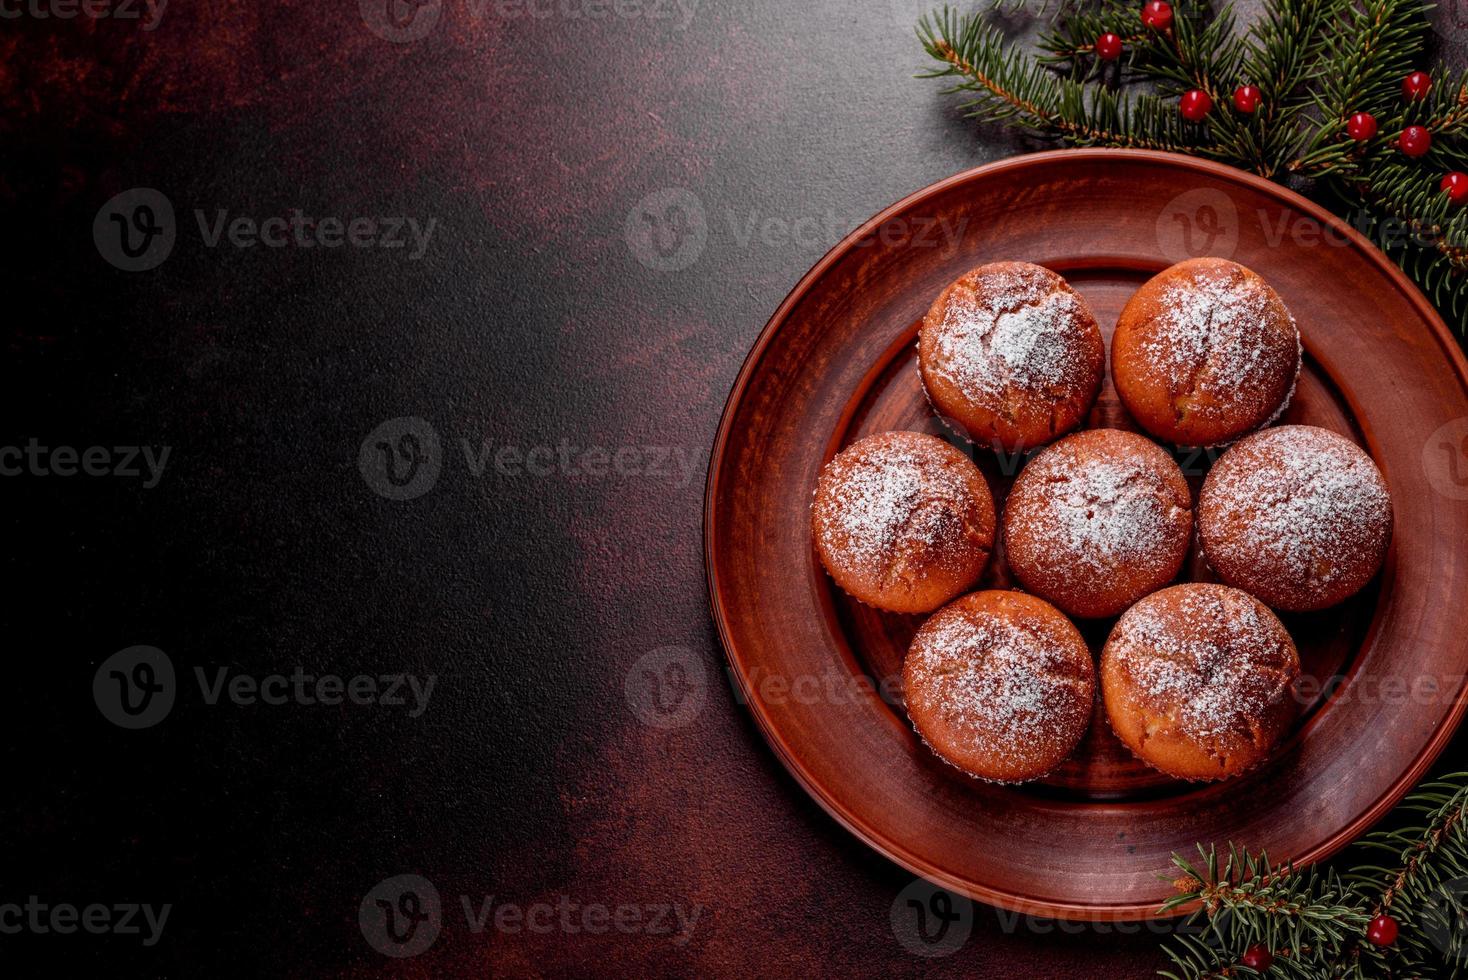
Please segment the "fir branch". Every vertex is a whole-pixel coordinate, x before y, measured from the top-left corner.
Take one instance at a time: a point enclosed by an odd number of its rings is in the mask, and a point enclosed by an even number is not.
[[[1041,62],[1056,68],[1069,68],[1071,76],[1076,79],[1099,73],[1102,63],[1095,56],[1095,42],[1103,34],[1112,33],[1122,38],[1125,57],[1119,67],[1120,74],[1134,78],[1141,77],[1166,54],[1170,39],[1144,27],[1141,20],[1139,5],[1121,0],[1101,0],[1094,9],[1078,11],[1066,19],[1054,22],[1039,37],[1037,45],[1044,54],[1038,58]],[[1180,5],[1192,0],[1179,0]]]
[[[1468,892],[1468,773],[1459,773],[1419,787],[1392,812],[1393,827],[1373,832],[1346,853],[1358,862],[1342,877],[1331,869],[1303,869],[1271,863],[1267,855],[1253,855],[1237,847],[1199,849],[1200,861],[1174,856],[1180,894],[1162,907],[1164,912],[1195,902],[1199,907],[1191,922],[1203,928],[1176,935],[1165,950],[1173,968],[1158,973],[1173,980],[1200,980],[1258,975],[1240,962],[1251,945],[1262,944],[1275,957],[1272,974],[1309,980],[1363,980],[1367,978],[1458,976],[1464,967],[1464,894]],[[1383,912],[1399,921],[1398,942],[1380,949],[1364,941],[1366,926]],[[1393,858],[1387,865],[1363,863],[1367,855],[1385,852]]]
[[[1315,100],[1320,118],[1314,133],[1292,169],[1319,174],[1350,172],[1359,157],[1341,152],[1346,122],[1355,112],[1369,112],[1377,116],[1383,131],[1373,149],[1382,147],[1386,134],[1399,131],[1400,91],[1401,79],[1414,68],[1428,27],[1427,6],[1422,0],[1349,0],[1339,6],[1325,42],[1324,56],[1330,68],[1320,78]]]
[[[1011,120],[1039,134],[1058,137],[1073,145],[1154,149],[1226,159],[1226,155],[1199,139],[1201,128],[1184,124],[1170,101],[1153,95],[1116,93],[1055,75],[1008,43],[999,29],[986,23],[980,14],[960,16],[949,7],[939,14],[922,18],[917,30],[929,55],[944,66],[921,77],[957,77],[963,79],[946,91],[972,93],[973,99],[963,107],[973,116],[987,121]]]
[[[988,121],[1009,120],[1039,133],[1055,136],[1075,145],[1144,148],[1218,157],[1217,151],[1191,137],[1169,102],[1152,95],[1128,95],[1090,88],[1071,79],[1059,78],[1009,44],[1000,31],[977,15],[961,17],[948,7],[940,15],[923,17],[918,32],[929,55],[944,66],[922,77],[955,77],[962,79],[947,91],[970,93],[974,98],[964,106],[972,116]]]
[[[1215,14],[1208,0],[1174,0],[1174,25],[1164,32],[1142,27],[1137,0],[1039,0],[1052,6],[1049,28],[1041,32],[1038,55],[1030,56],[984,20],[984,11],[961,17],[949,8],[923,18],[917,33],[938,67],[921,77],[952,79],[949,91],[966,94],[965,109],[976,119],[1009,123],[1071,145],[1165,150],[1213,159],[1275,179],[1313,178],[1321,190],[1337,194],[1372,230],[1387,236],[1379,244],[1411,275],[1451,321],[1468,335],[1468,208],[1450,206],[1437,184],[1446,171],[1468,169],[1468,71],[1454,74],[1441,64],[1431,73],[1435,83],[1427,98],[1411,102],[1401,98],[1401,78],[1419,66],[1428,25],[1425,0],[1267,0],[1265,16],[1239,38],[1229,5]],[[1192,87],[1206,91],[1216,106],[1204,125],[1182,121],[1176,97]],[[1403,127],[1427,125],[1435,140],[1427,157],[1409,162],[1395,146]],[[1123,37],[1125,57],[1110,71],[1095,52],[1096,39],[1106,32]],[[1371,112],[1378,122],[1378,135],[1362,143],[1347,137],[1346,122],[1354,112]],[[1254,114],[1235,112],[1229,100],[1241,84],[1258,85],[1263,100]],[[1024,0],[989,0],[1006,10]],[[1150,90],[1132,91],[1137,82],[1149,82]]]
[[[1324,56],[1327,46],[1327,31],[1339,17],[1344,0],[1280,0],[1268,7],[1264,19],[1251,28],[1241,71],[1245,80],[1259,86],[1264,100],[1257,118],[1259,150],[1254,169],[1268,178],[1284,168],[1296,144],[1307,111],[1314,103],[1306,86],[1320,78],[1326,70]]]
[[[1377,969],[1436,975],[1449,969],[1455,974],[1461,966],[1463,927],[1458,921],[1448,922],[1444,914],[1462,916],[1462,899],[1468,883],[1465,853],[1468,849],[1468,774],[1457,774],[1418,788],[1396,813],[1422,812],[1426,817],[1426,825],[1376,831],[1357,845],[1364,852],[1386,852],[1396,859],[1388,866],[1360,865],[1347,874],[1354,890],[1372,905],[1371,916],[1388,913],[1399,922],[1402,939],[1389,951],[1381,951],[1357,941],[1345,954],[1353,960],[1365,959]]]

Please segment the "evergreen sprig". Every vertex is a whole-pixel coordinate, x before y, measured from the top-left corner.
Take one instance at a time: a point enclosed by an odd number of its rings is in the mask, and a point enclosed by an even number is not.
[[[1227,163],[1285,183],[1313,182],[1410,274],[1460,330],[1468,333],[1468,208],[1452,205],[1438,186],[1445,172],[1468,169],[1468,74],[1437,65],[1429,97],[1417,102],[1402,98],[1402,78],[1423,65],[1430,5],[1422,0],[1270,0],[1263,18],[1241,34],[1229,4],[1216,9],[1206,0],[1173,0],[1174,22],[1166,32],[1146,28],[1135,0],[1067,0],[1046,8],[1047,24],[1033,53],[1011,43],[983,10],[963,15],[948,7],[920,19],[917,34],[936,67],[920,77],[948,79],[974,118],[1019,126],[1073,145],[1163,149]],[[1216,106],[1203,125],[1184,121],[1177,109],[1177,96],[1191,88],[1206,91]],[[1434,138],[1430,153],[1411,161],[1394,144],[1407,125],[1427,125]],[[1379,134],[1362,144],[1348,138],[1345,125],[1353,113],[1365,111],[1376,117]],[[1250,116],[1232,110],[1231,95],[1242,84],[1258,85],[1264,101]],[[1113,66],[1098,58],[1094,42],[1105,32],[1122,37],[1126,54]]]
[[[1037,131],[1057,133],[1076,145],[1133,147],[1222,157],[1201,142],[1199,127],[1185,125],[1170,102],[1154,95],[1122,93],[1086,85],[1050,71],[1044,63],[1009,45],[999,28],[978,17],[961,17],[949,8],[940,14],[924,18],[919,29],[928,52],[942,65],[919,77],[957,79],[947,92],[965,92],[973,96],[965,106],[971,116],[986,122],[1011,121]]]
[[[1197,859],[1174,856],[1179,894],[1161,908],[1162,912],[1196,904],[1194,915],[1165,950],[1172,967],[1159,973],[1173,980],[1216,980],[1220,978],[1264,976],[1316,980],[1389,980],[1393,978],[1452,978],[1468,975],[1467,921],[1468,871],[1468,773],[1457,773],[1420,786],[1393,811],[1387,826],[1356,842],[1339,861],[1347,871],[1278,864],[1231,844],[1224,850],[1200,847]],[[1399,924],[1398,938],[1391,946],[1377,947],[1366,940],[1367,924],[1384,913]],[[1274,963],[1264,974],[1242,964],[1246,952],[1257,945],[1270,952]]]

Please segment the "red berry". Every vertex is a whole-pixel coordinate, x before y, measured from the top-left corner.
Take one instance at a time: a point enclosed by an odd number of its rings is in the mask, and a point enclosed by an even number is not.
[[[1202,122],[1213,109],[1213,102],[1210,96],[1204,91],[1195,89],[1187,92],[1181,97],[1179,108],[1182,115],[1187,119],[1194,122]]]
[[[1424,127],[1415,125],[1405,128],[1399,137],[1398,145],[1402,153],[1413,158],[1424,156],[1430,149],[1432,144],[1431,132]]]
[[[1376,119],[1371,113],[1359,112],[1351,116],[1347,125],[1348,134],[1354,141],[1363,142],[1375,136],[1378,128]]]
[[[1391,946],[1395,941],[1398,934],[1398,923],[1391,916],[1383,914],[1374,918],[1367,927],[1366,938],[1372,944],[1380,947]]]
[[[1095,44],[1095,50],[1099,58],[1108,61],[1116,60],[1123,52],[1123,42],[1120,36],[1113,33],[1101,34]]]
[[[1272,964],[1274,958],[1272,952],[1262,944],[1255,944],[1247,949],[1240,962],[1244,966],[1261,973],[1267,971]]]
[[[1468,203],[1468,173],[1458,172],[1451,172],[1444,177],[1441,183],[1441,188],[1447,195],[1451,203],[1458,205]]]
[[[1154,30],[1165,31],[1169,29],[1173,22],[1173,7],[1165,0],[1150,0],[1143,6],[1142,17],[1143,24]]]
[[[1245,85],[1240,87],[1234,92],[1233,99],[1235,106],[1239,112],[1246,114],[1252,114],[1257,111],[1262,103],[1263,93],[1256,85]]]
[[[1403,94],[1406,99],[1413,101],[1424,99],[1428,94],[1432,85],[1431,76],[1425,72],[1419,71],[1414,71],[1404,78],[1402,85]]]

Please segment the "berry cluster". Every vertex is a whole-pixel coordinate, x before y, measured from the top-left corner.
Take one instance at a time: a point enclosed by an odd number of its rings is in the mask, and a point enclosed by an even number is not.
[[[1426,125],[1407,125],[1396,138],[1395,146],[1403,155],[1414,159],[1424,157],[1433,147],[1433,134]],[[1374,139],[1378,131],[1377,121],[1371,113],[1362,111],[1353,114],[1346,123],[1347,137],[1364,145]],[[1408,102],[1422,101],[1430,93],[1433,83],[1431,75],[1423,71],[1413,71],[1404,78],[1402,84],[1403,99]],[[1468,204],[1468,175],[1461,172],[1450,172],[1443,177],[1440,187],[1454,205]]]
[[[1398,936],[1399,926],[1395,919],[1386,914],[1379,914],[1368,923],[1365,935],[1366,941],[1378,947],[1388,947],[1394,944]],[[1275,959],[1274,952],[1262,943],[1249,947],[1240,959],[1240,964],[1259,973],[1264,973],[1269,970]]]
[[[1203,123],[1215,109],[1214,98],[1204,89],[1191,89],[1180,97],[1178,108],[1183,118],[1194,123]],[[1423,125],[1409,125],[1397,136],[1396,145],[1401,153],[1410,158],[1419,158],[1431,151],[1433,140],[1431,131]],[[1147,29],[1161,33],[1170,32],[1174,19],[1173,7],[1165,0],[1148,0],[1141,10],[1141,22]],[[1364,144],[1374,139],[1378,131],[1377,121],[1370,112],[1356,112],[1346,122],[1346,132],[1351,140]],[[1245,83],[1233,93],[1233,107],[1242,115],[1255,115],[1263,105],[1264,94],[1258,86]],[[1413,71],[1402,80],[1403,98],[1409,102],[1425,100],[1432,88],[1433,78],[1425,71]],[[1454,205],[1468,204],[1468,173],[1452,172],[1444,176],[1440,187]],[[1125,40],[1115,33],[1104,33],[1095,40],[1094,49],[1098,58],[1104,61],[1116,61],[1124,54]]]

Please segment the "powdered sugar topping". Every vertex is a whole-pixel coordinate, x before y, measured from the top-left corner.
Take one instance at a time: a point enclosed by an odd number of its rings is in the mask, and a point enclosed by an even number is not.
[[[1305,591],[1324,595],[1341,576],[1358,575],[1363,566],[1373,571],[1384,547],[1391,523],[1391,502],[1385,483],[1371,459],[1351,442],[1327,430],[1303,426],[1286,426],[1251,437],[1222,458],[1204,488],[1203,503],[1209,527],[1227,528],[1226,535],[1209,534],[1208,551],[1213,559],[1265,565]]]
[[[933,336],[934,359],[931,369],[974,401],[999,411],[1015,391],[1068,394],[1089,384],[1088,353],[1092,342],[1078,325],[1091,319],[1078,297],[1039,268],[1019,267],[979,272],[976,284],[962,282],[950,292]]]
[[[828,502],[816,524],[823,548],[847,562],[880,568],[898,554],[908,550],[922,550],[929,561],[942,562],[949,553],[939,543],[962,541],[974,529],[978,508],[971,489],[949,459],[920,441],[932,437],[893,438],[898,434],[887,434],[880,445],[860,443],[837,457],[822,474],[822,484],[828,488]]]
[[[1158,383],[1179,398],[1203,397],[1204,404],[1177,407],[1208,411],[1210,403],[1247,409],[1256,414],[1281,409],[1289,398],[1280,399],[1282,385],[1293,385],[1301,356],[1300,336],[1293,320],[1266,285],[1250,275],[1208,273],[1166,284],[1155,304],[1159,311],[1149,325],[1139,346]],[[1288,325],[1282,328],[1281,312]]]
[[[910,707],[942,717],[946,739],[965,752],[1009,754],[1067,754],[1090,714],[1092,687],[1078,669],[1074,653],[1035,627],[985,611],[951,609],[935,615],[921,631],[911,650],[906,693]]]
[[[1173,541],[1186,542],[1185,529],[1191,517],[1186,503],[1164,481],[1147,457],[1117,454],[1101,459],[1083,457],[1081,446],[1092,441],[1086,437],[1072,437],[1039,454],[1026,468],[1008,500],[1008,525],[1021,533],[1027,564],[1038,561],[1068,580],[1107,574],[1124,565],[1168,563],[1174,555]]]
[[[1107,653],[1154,706],[1174,708],[1173,722],[1182,733],[1199,740],[1239,737],[1255,740],[1258,720],[1284,696],[1299,667],[1285,628],[1270,612],[1245,593],[1222,586],[1185,586],[1152,595],[1138,603],[1121,618],[1108,642]]]

